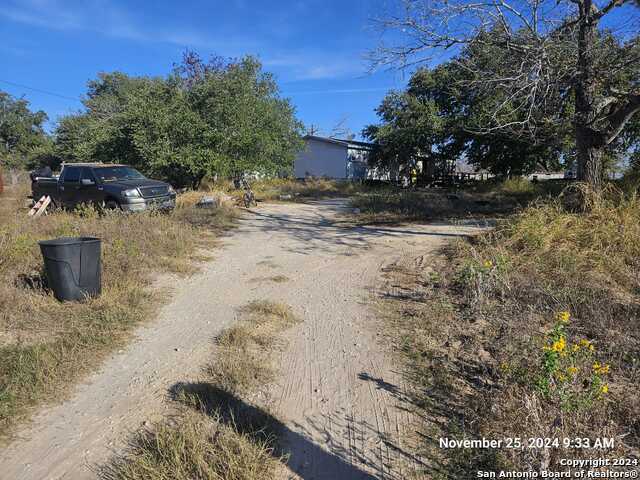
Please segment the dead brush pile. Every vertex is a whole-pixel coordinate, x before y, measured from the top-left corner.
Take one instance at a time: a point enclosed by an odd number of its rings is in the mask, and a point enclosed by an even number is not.
[[[427,433],[436,438],[442,436],[458,438],[519,438],[524,448],[503,448],[499,450],[440,450],[437,444],[425,444],[425,454],[442,460],[448,478],[467,478],[479,469],[560,470],[560,458],[614,458],[640,454],[640,398],[637,394],[640,371],[640,198],[610,190],[600,195],[582,192],[587,197],[586,211],[571,211],[563,199],[537,203],[499,225],[494,231],[448,249],[446,261],[426,272],[411,268],[396,272],[416,300],[415,308],[407,315],[406,302],[394,301],[388,304],[393,332],[399,335],[398,347],[407,367],[407,376],[415,387],[414,403],[430,421]],[[566,448],[565,439],[590,438],[590,448]],[[603,438],[614,438],[615,446],[610,449],[596,443]],[[547,449],[541,447],[539,439],[559,439]]]
[[[8,436],[18,421],[28,416],[35,406],[61,398],[72,384],[97,366],[106,353],[123,343],[134,326],[148,316],[161,299],[155,298],[149,287],[154,275],[165,272],[187,273],[195,270],[193,261],[199,258],[199,247],[212,244],[216,232],[230,226],[234,213],[229,208],[195,212],[189,207],[180,207],[171,215],[153,214],[126,215],[114,213],[101,216],[93,209],[82,209],[76,212],[59,212],[37,218],[28,218],[23,207],[24,191],[5,192],[0,201],[3,205],[0,218],[0,359],[0,433]],[[102,239],[103,295],[82,303],[61,303],[55,300],[46,287],[38,241],[61,236],[95,236]],[[200,220],[194,225],[192,218]]]

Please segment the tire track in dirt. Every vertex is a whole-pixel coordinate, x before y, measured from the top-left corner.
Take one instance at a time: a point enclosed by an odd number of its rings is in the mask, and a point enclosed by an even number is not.
[[[13,443],[0,452],[0,478],[13,480],[70,479],[95,479],[94,467],[122,448],[131,431],[167,413],[166,392],[177,383],[201,378],[201,367],[212,360],[212,337],[235,322],[237,309],[252,300],[265,299],[289,304],[304,322],[287,333],[289,346],[281,355],[282,376],[264,397],[284,425],[284,440],[292,455],[284,478],[313,479],[399,479],[415,467],[409,448],[403,443],[402,436],[411,429],[412,418],[401,408],[401,379],[386,351],[377,341],[375,313],[369,304],[382,267],[418,245],[422,249],[437,248],[447,239],[478,230],[473,227],[441,225],[382,227],[347,227],[333,224],[344,212],[345,200],[337,200],[302,204],[263,205],[247,213],[215,253],[213,261],[204,265],[201,273],[187,279],[166,279],[164,284],[173,286],[173,297],[154,321],[138,329],[131,344],[107,360],[100,370],[76,387],[69,401],[42,410]],[[285,283],[254,281],[276,272],[289,278]]]
[[[289,333],[290,347],[281,357],[282,380],[270,390],[275,400],[275,409],[289,429],[285,436],[290,450],[289,478],[315,479],[370,478],[401,479],[418,469],[409,445],[403,439],[413,420],[407,410],[400,408],[398,391],[402,391],[401,379],[375,334],[377,326],[373,310],[367,304],[371,299],[371,291],[378,282],[381,268],[415,248],[440,247],[450,236],[477,231],[473,228],[442,225],[388,228],[365,227],[351,230],[352,244],[343,241],[321,246],[309,238],[308,248],[324,260],[319,268],[307,269],[297,280],[298,291],[288,297],[288,304],[305,306],[304,324]]]

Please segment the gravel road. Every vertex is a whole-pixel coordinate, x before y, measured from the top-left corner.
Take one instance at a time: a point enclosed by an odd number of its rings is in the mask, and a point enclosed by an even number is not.
[[[94,466],[100,464],[121,447],[128,434],[146,422],[160,419],[170,408],[166,399],[168,390],[177,383],[200,379],[202,366],[213,358],[212,337],[237,320],[237,309],[252,300],[265,299],[287,303],[304,322],[287,333],[290,344],[281,357],[282,376],[267,392],[271,409],[283,424],[283,436],[291,454],[284,478],[317,479],[405,479],[415,463],[402,442],[403,432],[411,429],[412,420],[397,402],[401,379],[377,337],[378,326],[370,303],[383,267],[411,250],[437,248],[449,239],[477,232],[479,227],[444,224],[397,226],[342,227],[333,223],[346,209],[344,199],[296,204],[267,204],[245,213],[239,227],[224,238],[213,259],[197,274],[185,279],[165,278],[161,283],[172,288],[172,298],[154,320],[139,328],[129,346],[111,356],[97,372],[76,387],[70,399],[60,405],[44,408],[8,447],[0,453],[0,479],[94,479]],[[274,276],[285,276],[287,281],[270,281]]]

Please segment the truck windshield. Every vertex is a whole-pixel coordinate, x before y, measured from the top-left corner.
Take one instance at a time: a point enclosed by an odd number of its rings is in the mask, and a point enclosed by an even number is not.
[[[144,179],[145,177],[139,172],[131,167],[121,166],[115,166],[113,167],[103,167],[94,169],[94,173],[97,179],[101,182],[106,182],[126,180]]]

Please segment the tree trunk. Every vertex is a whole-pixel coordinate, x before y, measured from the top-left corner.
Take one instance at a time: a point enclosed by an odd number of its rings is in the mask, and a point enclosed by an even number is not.
[[[603,165],[603,147],[598,145],[596,141],[598,134],[590,129],[584,129],[577,125],[576,128],[576,145],[578,165],[577,178],[589,184],[595,191],[600,190],[604,178]]]
[[[578,42],[578,73],[575,91],[575,132],[578,168],[577,173],[577,178],[588,183],[596,190],[601,189],[603,177],[602,164],[604,144],[601,139],[601,134],[593,129],[592,124],[597,114],[595,107],[597,92],[595,69],[595,46],[597,38],[597,22],[591,19],[595,7],[591,0],[581,0],[579,7],[580,22]]]

